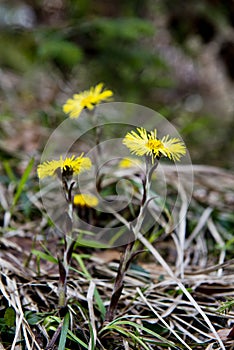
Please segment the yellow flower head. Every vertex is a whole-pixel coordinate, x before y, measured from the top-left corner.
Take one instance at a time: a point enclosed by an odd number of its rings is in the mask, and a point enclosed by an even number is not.
[[[138,166],[142,164],[139,160],[132,158],[123,158],[118,164],[119,168],[130,168]]]
[[[89,194],[76,194],[74,197],[73,202],[75,206],[79,206],[84,207],[84,206],[89,207],[94,207],[98,205],[98,198],[96,196]]]
[[[79,157],[75,158],[74,154],[72,157],[63,159],[61,155],[59,160],[46,161],[41,164],[39,164],[37,169],[38,175],[39,178],[42,179],[49,176],[54,176],[57,172],[58,170],[61,173],[57,175],[68,177],[79,174],[80,173],[91,168],[92,164],[90,159],[87,157],[83,157],[83,153]]]
[[[66,103],[63,105],[63,109],[64,113],[69,115],[71,119],[72,118],[78,118],[81,113],[83,109],[87,108],[91,111],[95,106],[103,101],[107,101],[113,94],[114,93],[110,90],[106,90],[102,91],[104,83],[100,83],[94,87],[92,87],[88,90],[84,91],[79,94],[75,94],[73,95],[73,99],[68,99]]]
[[[156,157],[164,156],[174,161],[179,161],[181,156],[186,153],[186,149],[184,143],[179,140],[181,139],[175,138],[169,138],[169,135],[163,137],[161,140],[157,138],[157,131],[155,128],[152,132],[148,132],[143,128],[137,128],[137,132],[133,131],[127,133],[127,134],[123,140],[123,144],[130,149],[131,153],[135,154],[138,156],[152,156],[152,163]]]

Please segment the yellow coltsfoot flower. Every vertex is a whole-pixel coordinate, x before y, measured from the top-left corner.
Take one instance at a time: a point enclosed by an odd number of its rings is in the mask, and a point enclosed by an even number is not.
[[[82,172],[90,169],[92,165],[90,158],[87,157],[83,157],[83,152],[79,157],[75,158],[74,154],[72,157],[63,159],[61,155],[59,160],[46,161],[41,164],[39,164],[37,170],[38,176],[41,180],[42,179],[49,176],[53,176],[57,174],[60,177],[71,177],[78,174]]]
[[[119,163],[118,162],[118,167],[121,168],[129,168],[136,167],[142,165],[141,161],[138,160],[133,158],[127,158],[129,157],[121,159]]]
[[[75,206],[88,207],[95,207],[97,206],[99,202],[97,197],[93,195],[89,194],[82,193],[84,194],[77,194],[74,196],[73,203]]]
[[[92,111],[94,107],[101,102],[109,100],[109,99],[113,94],[114,93],[110,90],[103,90],[103,83],[100,83],[94,87],[92,87],[88,90],[82,92],[78,94],[74,94],[72,99],[68,99],[66,103],[63,105],[63,109],[64,113],[69,115],[70,118],[78,118],[81,113],[83,109],[87,108]]]
[[[152,131],[148,132],[143,128],[137,128],[137,132],[135,131],[128,132],[123,140],[123,144],[130,149],[131,153],[140,156],[152,156],[152,163],[154,162],[154,158],[164,156],[174,161],[179,161],[182,155],[186,154],[186,148],[183,142],[182,142],[177,138],[170,138],[169,135],[165,136],[161,139],[157,139],[157,130],[155,129]]]

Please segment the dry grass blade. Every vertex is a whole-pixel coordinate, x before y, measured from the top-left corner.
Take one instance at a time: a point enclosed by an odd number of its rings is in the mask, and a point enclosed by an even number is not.
[[[225,347],[220,337],[209,319],[195,300],[185,287],[181,281],[176,278],[173,272],[169,266],[166,262],[158,252],[146,238],[140,233],[139,232],[138,237],[138,238],[142,243],[152,254],[155,259],[164,267],[166,271],[169,275],[178,285],[198,312],[199,312],[209,327],[216,337],[217,340],[221,347],[221,349],[225,350]]]
[[[95,322],[95,318],[94,311],[93,302],[94,292],[96,287],[94,282],[91,279],[87,295],[88,308],[89,312],[90,324],[92,331],[91,330],[91,335],[89,343],[89,350],[94,350],[96,346],[97,334]]]
[[[128,342],[125,340],[123,340],[124,350],[130,350]]]
[[[3,209],[7,212],[8,208],[9,208],[8,203],[6,196],[6,190],[2,184],[0,184],[0,203]]]
[[[203,332],[202,330],[195,327],[189,323],[183,320],[182,318],[175,315],[173,315],[173,319],[177,320],[178,321],[176,325],[178,328],[179,330],[181,326],[180,325],[181,323],[188,327],[187,328],[183,327],[183,332],[181,333],[185,333],[198,344],[202,342],[201,340],[196,337],[190,332],[188,332],[188,329],[190,329],[194,330],[197,334],[201,335],[201,334],[205,337],[203,338],[207,338],[207,333]]]
[[[221,249],[219,259],[219,264],[221,264],[225,261],[225,257],[226,253],[224,247],[225,247],[225,243],[218,231],[212,219],[210,217],[208,220],[208,228],[210,231],[213,237],[216,242],[220,247]],[[222,277],[222,269],[219,269],[217,273],[218,273],[218,276]]]
[[[186,343],[174,330],[164,319],[153,307],[142,293],[140,289],[137,286],[137,291],[139,294],[143,301],[155,315],[164,325],[167,329],[169,329],[172,334],[174,334],[174,335],[187,349],[192,350],[192,348],[186,344]]]
[[[211,214],[213,210],[213,209],[209,207],[207,208],[206,208],[201,216],[199,221],[194,229],[190,235],[187,239],[185,245],[185,249],[187,249],[192,243],[192,242],[196,237],[202,229],[207,223],[207,221]]]
[[[20,297],[15,279],[13,277],[12,279],[5,275],[4,277],[6,280],[6,288],[0,278],[0,289],[5,298],[8,300],[8,304],[14,308],[16,315],[16,321],[15,319],[16,326],[15,335],[12,344],[11,349],[14,350],[18,341],[21,336],[21,331],[23,332],[23,336],[28,350],[32,350],[36,348],[40,350],[41,349],[38,343],[36,342],[35,337],[28,324],[27,320],[25,319],[23,310]],[[30,340],[29,338],[30,335]],[[30,341],[31,338],[31,343]]]
[[[186,228],[186,218],[188,206],[188,203],[186,193],[183,187],[178,185],[177,185],[180,196],[182,201],[181,208],[179,214],[178,225],[176,229],[177,233],[177,236],[174,241],[179,243],[177,243],[177,260],[176,267],[178,271],[177,275],[180,275],[182,279],[183,277],[184,279],[184,270],[185,266],[184,261],[185,240]],[[177,238],[178,236],[178,242]]]

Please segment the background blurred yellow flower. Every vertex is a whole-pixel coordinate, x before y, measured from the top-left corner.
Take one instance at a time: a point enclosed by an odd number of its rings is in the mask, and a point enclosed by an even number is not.
[[[180,157],[186,153],[186,148],[183,142],[182,142],[177,138],[172,138],[170,139],[169,135],[163,137],[161,140],[157,138],[157,130],[155,129],[152,131],[148,132],[143,128],[137,128],[137,132],[133,131],[127,133],[127,134],[123,140],[123,144],[130,149],[131,153],[135,154],[138,156],[152,156],[152,163],[155,157],[165,156],[174,161],[180,160]]]
[[[126,157],[128,158],[125,158],[121,159],[121,160],[118,164],[119,167],[122,168],[130,168],[138,166],[142,164],[138,159],[130,158]]]
[[[72,157],[63,159],[61,155],[59,160],[46,161],[41,164],[39,164],[37,169],[38,175],[40,179],[50,176],[52,176],[56,174],[57,170],[61,170],[61,176],[65,175],[76,175],[86,170],[90,169],[92,165],[91,160],[87,157],[83,157],[83,153],[79,157],[75,158],[74,154]]]
[[[106,90],[102,91],[104,83],[100,83],[94,87],[92,87],[88,90],[84,91],[79,94],[75,94],[73,95],[73,99],[68,99],[66,103],[63,106],[63,111],[71,117],[69,118],[78,118],[83,109],[87,108],[91,111],[95,106],[103,101],[107,101],[113,94],[114,93],[110,90]]]
[[[73,202],[75,206],[79,206],[94,207],[98,205],[98,198],[96,196],[89,194],[76,194],[74,197]]]

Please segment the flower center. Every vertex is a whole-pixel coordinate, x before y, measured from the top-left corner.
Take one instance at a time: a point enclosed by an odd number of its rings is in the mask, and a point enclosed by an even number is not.
[[[146,145],[150,150],[154,151],[158,150],[163,147],[163,145],[161,141],[159,140],[151,139],[150,141],[149,139]]]

